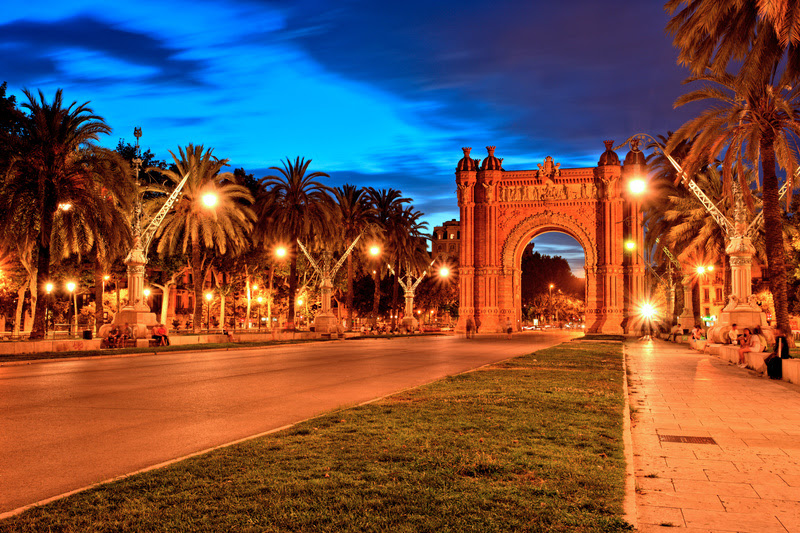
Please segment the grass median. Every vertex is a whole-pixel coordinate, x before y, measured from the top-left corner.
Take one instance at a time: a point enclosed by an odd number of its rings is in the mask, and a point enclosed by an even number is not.
[[[133,476],[28,511],[0,523],[0,531],[389,531],[393,532],[500,531],[630,531],[622,516],[625,467],[622,440],[622,351],[620,343],[570,342],[408,391],[369,404],[324,415],[277,433],[221,449],[159,470]]]

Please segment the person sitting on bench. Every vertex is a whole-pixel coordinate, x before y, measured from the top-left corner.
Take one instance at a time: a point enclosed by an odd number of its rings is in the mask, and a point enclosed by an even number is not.
[[[132,329],[127,322],[125,322],[121,331],[121,335],[122,347],[124,347],[126,342],[127,341],[134,338]]]
[[[152,338],[157,341],[159,346],[169,346],[169,341],[167,331],[164,325],[160,324],[156,324],[153,329],[153,334]]]
[[[114,325],[109,332],[106,340],[106,344],[108,348],[114,348],[118,347],[121,335],[120,328],[116,325]]]

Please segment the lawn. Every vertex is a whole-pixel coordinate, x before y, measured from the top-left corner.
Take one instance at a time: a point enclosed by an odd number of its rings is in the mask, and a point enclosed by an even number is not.
[[[86,491],[0,522],[0,532],[42,531],[312,531],[463,532],[522,531],[607,532],[631,530],[622,517],[624,487],[622,357],[621,344],[585,341],[568,343],[408,391],[366,405],[331,413],[276,433]]]

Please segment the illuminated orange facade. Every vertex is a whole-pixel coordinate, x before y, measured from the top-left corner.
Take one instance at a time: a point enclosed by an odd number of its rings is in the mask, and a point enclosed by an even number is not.
[[[521,315],[521,260],[524,249],[531,239],[542,233],[556,230],[570,235],[582,246],[585,254],[587,331],[617,334],[636,329],[634,317],[644,295],[644,264],[636,251],[626,253],[624,242],[633,240],[637,250],[643,249],[640,201],[627,192],[627,182],[645,172],[644,156],[634,142],[622,165],[612,147],[614,142],[606,141],[606,150],[601,156],[597,167],[563,169],[548,156],[537,170],[508,171],[502,168],[502,159],[495,157],[493,147],[487,147],[488,155],[484,160],[470,158],[470,148],[464,148],[464,157],[459,161],[456,171],[461,231],[459,262],[460,304],[458,330],[463,331],[471,320],[479,332],[501,332],[510,324],[519,330]]]

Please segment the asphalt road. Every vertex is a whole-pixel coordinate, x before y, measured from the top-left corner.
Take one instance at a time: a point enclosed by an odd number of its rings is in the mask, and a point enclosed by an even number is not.
[[[567,340],[569,333],[536,333],[514,335],[514,339],[441,337],[356,340],[227,351],[201,351],[131,357],[107,357],[0,367],[0,515],[94,484],[204,450],[279,428],[341,407],[347,407]]]

